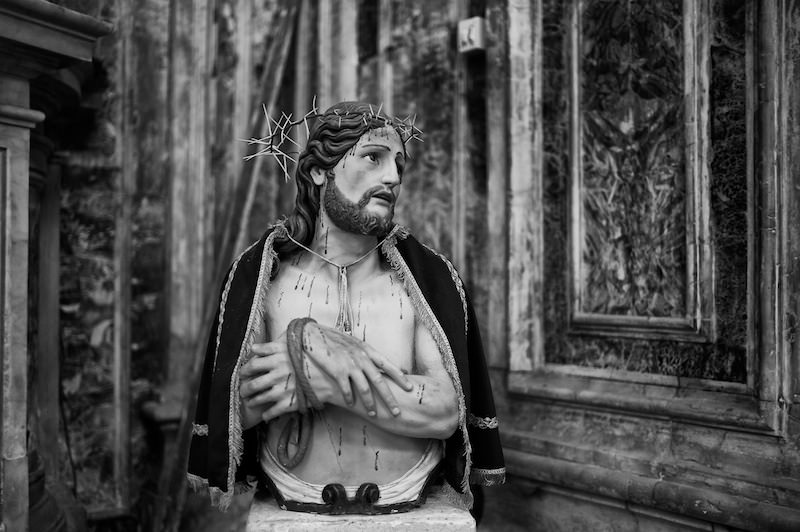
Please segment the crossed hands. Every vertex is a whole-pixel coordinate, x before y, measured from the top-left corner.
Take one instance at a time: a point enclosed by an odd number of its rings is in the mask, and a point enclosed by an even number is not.
[[[400,410],[397,401],[387,381],[387,377],[406,391],[411,391],[413,386],[401,369],[368,344],[336,329],[312,322],[306,325],[303,331],[303,369],[310,384],[320,402],[354,407],[359,397],[369,417],[378,414],[375,393],[393,415],[400,415]],[[299,390],[288,351],[285,331],[275,341],[252,345],[253,356],[240,370],[240,391],[245,428],[252,426],[260,420],[267,422],[280,415],[298,410],[297,394]]]

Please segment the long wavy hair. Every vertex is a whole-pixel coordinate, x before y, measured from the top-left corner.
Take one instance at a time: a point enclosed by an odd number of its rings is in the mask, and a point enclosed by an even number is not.
[[[389,117],[378,113],[379,107],[363,102],[344,101],[333,105],[318,117],[310,129],[308,141],[305,148],[299,157],[295,175],[297,191],[294,210],[284,220],[288,233],[296,240],[309,247],[313,238],[320,205],[321,187],[314,183],[311,172],[316,166],[328,174],[367,131],[384,127],[388,125],[393,126],[402,139],[404,134],[401,129],[394,125]],[[275,247],[280,254],[290,253],[298,247],[289,239],[276,238]]]

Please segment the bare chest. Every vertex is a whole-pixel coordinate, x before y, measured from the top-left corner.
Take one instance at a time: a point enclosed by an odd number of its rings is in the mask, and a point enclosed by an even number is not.
[[[413,370],[413,354],[415,315],[409,296],[397,275],[391,269],[381,269],[373,275],[362,277],[350,276],[347,296],[352,310],[353,335],[384,353],[393,362],[409,372]],[[340,303],[339,288],[334,268],[328,265],[317,271],[304,270],[286,263],[273,281],[266,296],[266,327],[270,339],[279,336],[286,328],[291,320],[300,317],[311,317],[322,324],[334,327],[339,313]]]

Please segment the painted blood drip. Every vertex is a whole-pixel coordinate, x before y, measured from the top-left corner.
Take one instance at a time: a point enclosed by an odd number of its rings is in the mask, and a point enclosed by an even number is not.
[[[302,347],[305,349],[312,353],[313,353],[313,346],[310,340],[310,335],[308,332],[304,331]]]
[[[418,404],[421,404],[423,400],[424,392],[425,388],[425,384],[423,383],[421,386],[418,396]]]
[[[307,297],[311,298],[311,293],[315,280],[316,276],[313,276],[307,293]]]
[[[338,455],[341,456],[342,442],[342,427],[339,427],[339,444]]]
[[[309,318],[311,316],[311,312],[313,304],[313,299],[309,304],[308,314]]]
[[[356,326],[360,326],[360,317],[362,301],[362,292],[359,292],[359,297],[357,315],[357,321]]]
[[[284,390],[287,390],[288,388],[291,376],[291,374],[290,374],[288,375],[287,376],[284,388]]]
[[[330,285],[327,285],[326,288],[326,293],[325,304],[328,305],[329,303],[329,293]]]
[[[324,250],[323,250],[325,255],[327,255],[328,251],[328,230],[326,230],[325,235]]]
[[[376,451],[375,454],[375,463],[374,467],[375,471],[378,471],[379,469],[378,465],[379,451]]]
[[[362,341],[365,342],[366,340],[366,323],[362,329]]]
[[[367,445],[367,441],[366,426],[362,426],[363,443],[363,447]]]
[[[284,291],[282,290],[280,293],[279,298],[277,302],[277,306],[280,307],[283,295],[284,295]]]
[[[302,272],[301,274],[299,274],[298,278],[295,285],[294,290],[297,290],[300,284],[300,282],[303,276]]]
[[[402,295],[399,299],[400,303],[400,318],[402,321],[403,317],[403,300]]]
[[[295,392],[294,390],[290,398],[290,408],[293,404],[295,399]]]

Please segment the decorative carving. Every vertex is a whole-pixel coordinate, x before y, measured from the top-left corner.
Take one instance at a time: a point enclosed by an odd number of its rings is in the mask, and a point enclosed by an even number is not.
[[[680,5],[673,2],[612,2],[593,0],[585,2],[581,16],[580,99],[580,117],[582,140],[581,180],[573,186],[580,186],[580,214],[573,211],[573,220],[582,222],[578,261],[579,311],[588,313],[679,317],[685,314],[686,268],[684,161],[684,140],[682,53],[683,39]]]
[[[543,191],[545,282],[543,286],[544,356],[546,363],[602,368],[725,381],[747,382],[747,252],[747,173],[745,153],[746,86],[743,79],[745,55],[744,9],[719,0],[706,12],[690,15],[696,25],[695,38],[702,33],[704,15],[710,26],[710,76],[706,76],[708,105],[703,108],[711,127],[705,137],[699,127],[694,134],[712,155],[704,193],[701,176],[683,182],[683,169],[674,164],[676,146],[684,146],[680,101],[673,85],[698,69],[689,69],[663,88],[660,98],[670,97],[669,103],[648,103],[638,92],[625,100],[610,83],[622,83],[613,71],[604,73],[602,63],[592,57],[591,75],[599,78],[592,82],[582,81],[584,108],[613,103],[611,119],[590,107],[593,123],[583,126],[583,187],[579,205],[586,229],[582,249],[605,250],[609,253],[578,254],[568,245],[570,226],[576,222],[569,200],[570,144],[570,56],[565,51],[572,6],[554,1],[543,2],[542,105],[544,161]],[[626,289],[610,267],[615,233],[632,223],[638,224],[636,252],[626,254],[628,262],[615,262],[632,286]],[[722,334],[711,342],[698,333],[686,314],[697,303]],[[650,150],[632,163],[610,149],[624,145],[635,151],[634,142],[622,143],[638,131],[650,139]],[[646,156],[668,158],[672,163],[637,180],[632,177],[633,164],[650,165]],[[631,117],[649,117],[662,122],[623,133],[620,128],[627,116],[621,109],[632,105]],[[684,212],[692,219],[700,211],[705,193],[710,219],[705,228],[683,224]],[[664,201],[671,210],[662,212],[633,200],[633,192]],[[580,257],[587,276],[574,279],[563,274],[569,270],[570,254]],[[570,308],[569,290],[573,281],[589,295]],[[635,67],[647,83],[668,73],[644,71],[648,58]],[[675,245],[654,249],[655,236],[646,234],[658,226],[661,236]],[[697,279],[698,291],[688,300],[684,294],[686,280]],[[614,115],[619,144],[608,139]],[[702,231],[707,229],[706,248],[694,245]],[[647,96],[657,90],[644,84],[635,89]],[[633,6],[633,11],[671,8],[649,5]],[[640,290],[630,272],[647,277]],[[608,8],[608,3],[591,2],[587,9]],[[647,212],[655,222],[646,227],[641,218]],[[638,249],[651,249],[652,257],[640,257]],[[667,112],[678,122],[668,128]],[[703,57],[686,58],[702,66]],[[616,185],[613,202],[607,201]],[[695,157],[687,145],[687,157]],[[717,270],[711,275],[711,263]]]

